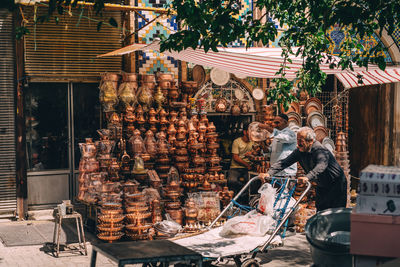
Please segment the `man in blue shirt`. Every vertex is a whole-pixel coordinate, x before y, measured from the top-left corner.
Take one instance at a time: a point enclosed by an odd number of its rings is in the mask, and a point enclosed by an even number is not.
[[[289,155],[296,149],[297,141],[295,132],[291,130],[288,126],[288,116],[285,114],[280,114],[274,118],[273,122],[274,128],[267,126],[269,125],[261,124],[258,126],[261,128],[266,129],[272,133],[270,137],[273,138],[270,148],[271,155],[270,158],[270,162],[271,166],[280,160],[285,159]],[[275,174],[275,176],[284,176],[286,177],[291,176],[295,176],[297,172],[297,165],[296,163]]]

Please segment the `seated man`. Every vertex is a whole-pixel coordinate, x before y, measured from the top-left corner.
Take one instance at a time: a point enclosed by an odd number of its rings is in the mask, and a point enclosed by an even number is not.
[[[228,187],[234,191],[235,195],[240,191],[247,181],[248,177],[248,171],[252,169],[250,161],[246,156],[247,156],[251,153],[254,143],[250,140],[249,136],[248,129],[249,124],[245,124],[243,127],[243,136],[235,139],[232,145],[232,159],[230,169],[228,173]]]

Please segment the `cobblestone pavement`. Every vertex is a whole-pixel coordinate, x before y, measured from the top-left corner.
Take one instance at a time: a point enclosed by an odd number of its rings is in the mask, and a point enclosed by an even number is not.
[[[87,242],[88,252],[87,256],[76,253],[61,253],[59,258],[55,258],[45,245],[18,246],[14,247],[5,247],[0,241],[0,266],[21,267],[72,267],[89,266],[92,249],[90,242]],[[295,234],[284,239],[284,246],[272,249],[267,253],[259,254],[258,258],[262,266],[272,267],[299,266],[311,266],[312,262],[307,241],[304,234]],[[105,267],[117,266],[118,265],[98,252],[96,266]],[[235,266],[231,261],[220,266]],[[87,233],[87,239],[90,240],[90,233]]]

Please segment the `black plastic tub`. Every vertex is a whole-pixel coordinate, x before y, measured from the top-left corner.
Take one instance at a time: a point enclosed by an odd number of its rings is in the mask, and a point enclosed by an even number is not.
[[[350,253],[350,220],[351,208],[334,208],[332,209],[328,209],[317,213],[308,220],[305,229],[306,237],[310,245],[312,258],[315,265],[319,267],[332,267],[336,266],[347,267],[352,267],[352,256]]]

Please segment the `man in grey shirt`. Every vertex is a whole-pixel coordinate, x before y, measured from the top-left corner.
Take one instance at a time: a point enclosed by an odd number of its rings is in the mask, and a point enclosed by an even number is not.
[[[271,167],[267,174],[260,174],[260,178],[272,176],[296,162],[299,162],[302,167],[307,174],[303,177],[298,177],[298,181],[303,183],[307,181],[314,181],[317,183],[316,190],[316,205],[317,211],[319,211],[330,208],[341,207],[345,207],[347,199],[347,182],[343,170],[330,152],[317,141],[315,139],[315,133],[310,127],[302,127],[297,134],[297,148],[289,156],[284,159],[280,160]]]

